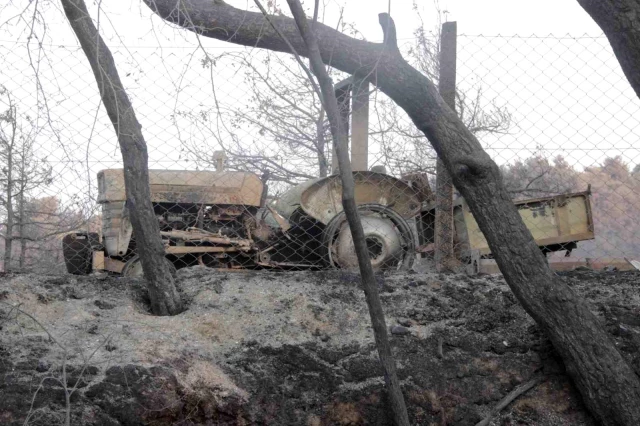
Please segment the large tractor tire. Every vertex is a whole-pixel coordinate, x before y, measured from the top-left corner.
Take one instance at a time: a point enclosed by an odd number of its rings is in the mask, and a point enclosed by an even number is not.
[[[100,248],[98,233],[71,233],[64,236],[62,243],[63,245],[63,252],[66,268],[69,273],[76,275],[88,275],[92,270],[93,251]]]
[[[363,204],[358,207],[371,262],[374,270],[407,270],[411,268],[416,258],[414,235],[409,225],[404,218],[392,209],[380,204]],[[327,225],[323,233],[323,247],[328,265],[333,268],[357,269],[358,265],[353,242],[344,211],[334,217]]]

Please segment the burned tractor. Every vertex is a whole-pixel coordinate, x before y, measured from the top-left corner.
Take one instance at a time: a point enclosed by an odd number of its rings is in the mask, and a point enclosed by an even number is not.
[[[295,187],[274,202],[266,203],[266,185],[253,173],[222,171],[185,171],[151,170],[149,174],[152,204],[158,221],[167,259],[175,268],[197,265],[225,269],[269,268],[292,269],[357,268],[353,244],[341,202],[342,186],[338,175],[309,181]],[[419,195],[409,184],[393,177],[373,172],[359,172],[354,175],[356,182],[356,200],[361,216],[372,265],[377,269],[408,269],[415,259],[415,233],[409,223],[420,212],[421,202]],[[102,238],[92,233],[73,233],[63,238],[63,251],[68,272],[82,274],[103,270],[130,276],[142,276],[142,270],[130,221],[122,168],[98,172],[99,201],[102,206]]]
[[[311,180],[294,187],[274,201],[267,203],[266,186],[255,174],[243,172],[150,170],[149,175],[153,208],[158,220],[167,260],[176,268],[198,265],[227,270],[240,269],[290,269],[357,268],[357,260],[350,232],[342,206],[342,183],[337,175]],[[408,270],[417,258],[433,259],[435,246],[435,204],[427,182],[415,178],[401,180],[383,173],[354,172],[356,199],[372,265],[377,270]],[[102,238],[96,233],[71,233],[63,238],[63,251],[68,272],[86,275],[92,271],[107,271],[128,276],[142,276],[142,268],[138,257],[125,194],[123,170],[103,170],[98,174],[99,196],[98,201],[102,206]],[[565,251],[568,256],[578,241],[593,239],[594,233],[589,190],[584,192],[517,201],[516,205],[524,222],[543,252]],[[487,243],[464,199],[459,197],[453,205],[455,258],[472,273],[478,272],[481,259],[490,259],[492,255]]]

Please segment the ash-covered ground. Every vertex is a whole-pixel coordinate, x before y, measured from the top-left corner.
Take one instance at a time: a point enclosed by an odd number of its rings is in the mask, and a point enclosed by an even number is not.
[[[197,267],[179,271],[179,284],[189,309],[173,318],[149,315],[143,282],[119,277],[7,275],[0,278],[0,424],[62,425],[68,410],[72,425],[393,425],[359,276],[343,272],[283,272],[249,271],[225,273]],[[378,277],[402,386],[413,425],[476,425],[510,390],[540,375],[541,383],[519,398],[491,422],[495,425],[594,425],[553,348],[528,315],[522,310],[501,277],[406,273]],[[576,271],[561,275],[575,291],[588,299],[628,362],[640,373],[640,273]]]

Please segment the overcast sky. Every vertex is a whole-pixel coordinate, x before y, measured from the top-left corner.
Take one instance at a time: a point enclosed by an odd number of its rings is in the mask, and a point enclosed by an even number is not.
[[[576,0],[543,0],[533,1],[511,0],[441,0],[438,5],[442,11],[447,11],[446,18],[450,21],[458,21],[458,31],[465,34],[504,35],[547,35],[551,33],[561,35],[569,33],[573,35],[592,34],[600,34],[601,30],[579,5]],[[377,14],[388,10],[389,0],[351,0],[338,3],[344,5],[346,19],[357,24],[358,28],[370,39],[380,38]],[[399,37],[410,37],[413,25],[400,25],[400,22],[413,21],[414,14],[411,0],[396,1],[391,1],[391,14],[397,22]],[[433,2],[429,0],[422,0],[417,2],[421,7],[425,21],[435,15]]]
[[[601,34],[601,30],[579,5],[576,0],[548,0],[528,1],[506,0],[439,0],[439,7],[448,21],[458,21],[458,33],[473,35],[544,35],[553,34],[557,36],[568,34],[575,36],[586,34],[594,35]],[[418,22],[412,0],[330,0],[323,0],[326,6],[325,21],[328,25],[334,25],[340,10],[344,10],[344,20],[352,24],[369,40],[380,40],[381,32],[378,22],[378,13],[385,12],[390,8],[397,25],[398,38],[410,38]],[[114,26],[121,38],[132,41],[136,39],[142,42],[149,42],[150,35],[149,13],[147,7],[139,0],[101,1],[104,13],[102,22],[108,34],[113,32],[106,27]],[[429,27],[436,22],[436,8],[433,0],[417,0],[419,12]],[[0,9],[0,22],[6,21],[18,9],[24,7],[25,0],[13,1],[19,7]],[[228,3],[240,8],[256,9],[252,0],[227,0]],[[53,27],[57,41],[73,41],[72,33]],[[283,11],[288,11],[286,1],[278,0],[277,3]],[[313,3],[307,0],[302,2],[309,11]],[[63,24],[62,16],[53,17],[57,24]],[[89,7],[95,12],[95,6],[91,1],[87,1]],[[53,2],[54,6],[59,8],[58,2]],[[177,36],[176,41],[180,41],[181,37]]]
[[[541,0],[534,2],[498,0],[440,0],[439,7],[445,18],[458,23],[459,42],[458,79],[461,85],[482,87],[487,101],[495,100],[512,111],[517,122],[513,134],[500,140],[480,139],[494,150],[492,154],[499,164],[530,156],[539,144],[544,145],[550,155],[563,154],[575,165],[583,167],[595,164],[605,156],[622,155],[632,166],[640,162],[637,139],[640,104],[624,79],[605,38],[559,41],[555,39],[536,41],[513,39],[512,35],[601,36],[601,31],[575,0]],[[177,129],[167,124],[175,106],[184,110],[212,104],[208,72],[198,65],[203,56],[192,33],[174,29],[158,18],[139,0],[101,1],[101,13],[97,13],[96,3],[86,0],[108,44],[114,52],[120,72],[142,122],[150,148],[153,167],[187,167],[177,161],[176,143]],[[71,156],[81,162],[86,157],[92,162],[88,175],[93,176],[98,169],[118,166],[120,160],[115,137],[103,110],[95,111],[99,101],[93,77],[57,1],[39,2],[46,9],[47,31],[43,40],[50,62],[42,62],[41,82],[49,93],[52,118],[60,121],[67,152],[52,148],[50,139],[44,149],[51,149],[51,157],[63,165]],[[410,41],[421,16],[427,28],[435,28],[438,18],[432,0],[421,0],[417,12],[411,0],[326,0],[325,24],[334,26],[342,9],[345,21],[353,25],[367,40],[378,41],[382,37],[377,14],[391,9],[401,43]],[[27,39],[29,19],[0,26],[0,79],[27,104],[36,100],[35,78],[24,45]],[[232,79],[237,70],[218,67],[215,79],[221,94],[236,102],[247,102],[247,97],[239,82]],[[14,0],[13,6],[0,6],[0,25],[28,4],[28,0]],[[204,39],[203,43],[215,53],[245,49],[225,42]],[[236,7],[255,9],[251,0],[226,0]],[[171,95],[179,83],[181,92],[180,98]],[[501,34],[506,37],[495,40],[477,35],[490,36]],[[280,7],[287,11],[286,0],[277,0]],[[255,132],[246,131],[246,138],[255,138]],[[305,1],[307,8],[311,8],[313,2]],[[32,55],[38,51],[32,43]],[[72,184],[64,189],[75,190]]]

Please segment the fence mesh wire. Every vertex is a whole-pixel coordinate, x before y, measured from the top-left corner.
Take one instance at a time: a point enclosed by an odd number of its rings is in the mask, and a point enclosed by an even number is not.
[[[148,145],[154,206],[170,260],[177,268],[198,264],[221,268],[317,268],[354,266],[351,242],[340,204],[340,182],[335,176],[329,128],[319,100],[304,74],[289,55],[235,47],[207,48],[197,45],[152,47],[120,45],[115,38],[109,42]],[[623,76],[605,37],[538,37],[462,35],[458,36],[457,111],[502,170],[505,182],[536,240],[554,261],[578,261],[622,267],[625,259],[640,258],[639,226],[635,220],[640,202],[639,102]],[[134,275],[141,272],[127,214],[117,136],[102,106],[88,62],[78,46],[1,41],[0,46],[2,91],[1,190],[4,269],[86,273],[97,267]],[[427,262],[434,253],[434,212],[435,154],[401,109],[374,88],[369,95],[369,131],[368,170],[355,174],[372,262],[382,269]],[[490,255],[463,199],[455,199],[455,256],[464,264]],[[402,47],[409,61],[436,79],[433,49],[438,40],[415,38]],[[332,71],[336,82],[348,76]]]

